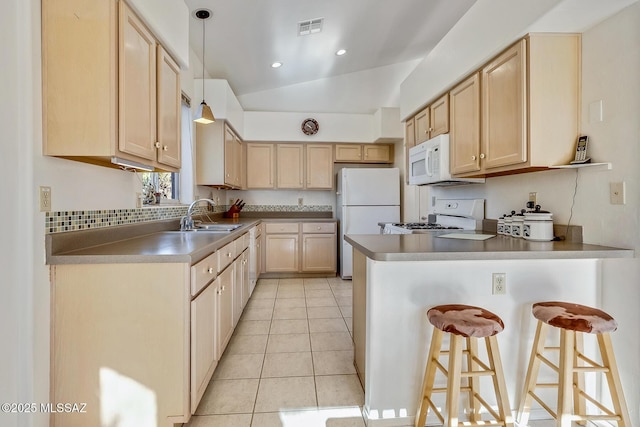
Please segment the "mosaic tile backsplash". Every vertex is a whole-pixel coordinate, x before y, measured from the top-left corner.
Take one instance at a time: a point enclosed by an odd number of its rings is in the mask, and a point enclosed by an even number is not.
[[[187,206],[175,206],[127,209],[100,210],[84,211],[67,211],[47,212],[45,216],[45,234],[100,228],[169,219],[177,219],[186,214]],[[243,211],[260,212],[332,212],[332,205],[246,205]],[[230,207],[226,206],[216,206],[213,212],[224,212]],[[195,214],[203,213],[196,208]]]

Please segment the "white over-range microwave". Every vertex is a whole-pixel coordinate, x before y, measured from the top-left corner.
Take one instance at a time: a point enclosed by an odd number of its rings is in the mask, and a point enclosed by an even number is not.
[[[442,134],[409,149],[409,162],[408,166],[409,180],[409,185],[438,185],[442,186],[463,184],[480,183],[485,183],[485,178],[456,178],[451,176],[449,162],[450,158],[449,153],[449,134]]]

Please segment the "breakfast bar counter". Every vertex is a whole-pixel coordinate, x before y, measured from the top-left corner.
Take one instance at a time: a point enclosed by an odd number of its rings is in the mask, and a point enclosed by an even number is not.
[[[435,305],[456,303],[480,306],[501,316],[506,328],[498,337],[511,408],[515,410],[523,387],[529,352],[534,338],[535,322],[531,315],[531,304],[540,301],[567,301],[592,306],[601,306],[602,264],[604,258],[629,258],[634,256],[634,250],[571,242],[533,242],[501,235],[479,236],[480,232],[468,232],[485,241],[440,237],[448,231],[420,234],[392,235],[349,235],[344,238],[353,246],[353,324],[354,360],[357,372],[365,391],[363,412],[369,426],[413,426],[432,328],[427,321],[426,310]],[[493,293],[492,278],[494,273],[502,273],[506,279],[503,294]],[[531,420],[549,418],[544,410],[534,409],[531,414]],[[553,374],[548,373],[540,382],[554,382]],[[430,412],[427,424],[440,423]],[[436,377],[436,387],[446,386],[441,377]],[[588,352],[594,343],[584,341]]]

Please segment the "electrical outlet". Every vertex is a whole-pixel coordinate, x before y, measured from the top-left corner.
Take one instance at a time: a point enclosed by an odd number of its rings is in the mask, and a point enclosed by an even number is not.
[[[506,294],[506,273],[492,273],[492,295],[502,295]]]
[[[625,198],[625,182],[610,182],[610,203],[613,204],[624,205],[626,201]]]
[[[136,194],[136,208],[142,208],[143,202],[143,198],[142,193],[138,192]]]
[[[532,202],[534,206],[534,208],[537,203],[537,192],[529,192],[529,202]]]
[[[47,212],[51,211],[51,187],[45,186],[40,186],[40,211],[43,212]]]

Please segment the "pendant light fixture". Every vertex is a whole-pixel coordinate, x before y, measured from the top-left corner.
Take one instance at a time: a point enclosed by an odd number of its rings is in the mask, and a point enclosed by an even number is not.
[[[204,91],[205,77],[204,73],[205,67],[205,20],[210,18],[211,14],[210,10],[204,9],[200,9],[195,12],[195,17],[202,20],[203,26],[203,44],[202,67],[202,83],[203,99],[197,110],[194,120],[195,122],[203,124],[209,124],[215,121],[211,108],[207,105],[204,99]]]

